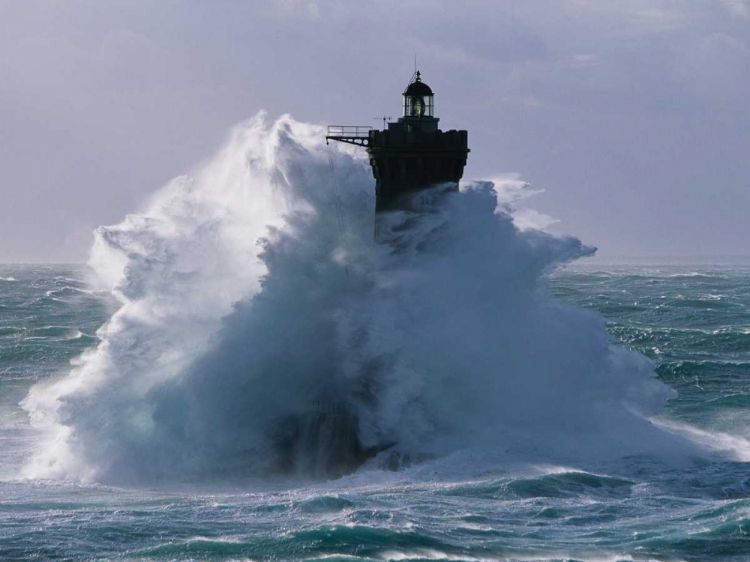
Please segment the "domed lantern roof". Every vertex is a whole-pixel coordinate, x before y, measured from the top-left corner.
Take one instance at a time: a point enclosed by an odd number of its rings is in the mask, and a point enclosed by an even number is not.
[[[421,73],[417,71],[414,78],[405,89],[403,93],[403,116],[420,118],[425,117],[433,117],[434,107],[434,94],[431,88],[421,80]]]
[[[434,94],[431,88],[425,83],[421,81],[421,73],[417,70],[416,77],[406,88],[403,93],[404,96],[433,96]]]

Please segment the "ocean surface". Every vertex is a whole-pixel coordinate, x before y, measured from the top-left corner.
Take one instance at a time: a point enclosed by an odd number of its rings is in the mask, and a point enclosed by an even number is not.
[[[241,484],[219,479],[215,482],[105,485],[83,479],[24,478],[23,467],[41,446],[50,447],[30,424],[29,410],[19,407],[32,385],[66,375],[81,353],[99,343],[97,332],[117,307],[110,293],[91,290],[84,266],[0,266],[0,560],[601,560],[750,560],[750,268],[694,265],[668,266],[595,266],[583,262],[552,274],[552,292],[557,300],[602,314],[611,337],[651,359],[659,380],[677,393],[653,421],[698,443],[709,452],[677,467],[640,456],[596,467],[504,464],[475,470],[459,450],[450,456],[450,470],[443,470],[447,460],[426,460],[394,473],[369,464],[353,475],[335,481],[254,479]]]

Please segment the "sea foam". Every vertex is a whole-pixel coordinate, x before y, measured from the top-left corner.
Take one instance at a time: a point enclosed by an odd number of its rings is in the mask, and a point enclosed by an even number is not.
[[[112,291],[120,308],[99,331],[100,344],[76,360],[69,375],[34,386],[22,404],[43,437],[23,473],[30,477],[60,477],[120,483],[262,475],[269,470],[275,431],[281,421],[305,412],[316,399],[332,399],[357,413],[360,440],[366,447],[390,442],[401,459],[508,458],[571,464],[638,454],[664,454],[682,445],[648,421],[674,393],[655,378],[650,361],[613,343],[600,316],[553,301],[546,276],[558,265],[594,253],[576,238],[555,236],[514,222],[509,201],[516,197],[520,182],[469,182],[459,192],[435,197],[428,192],[417,196],[411,211],[395,211],[379,217],[375,240],[373,181],[365,159],[348,147],[325,147],[323,128],[283,117],[271,123],[262,114],[235,129],[225,147],[193,176],[179,177],[153,195],[140,213],[129,215],[119,225],[98,228],[90,261],[97,289]]]

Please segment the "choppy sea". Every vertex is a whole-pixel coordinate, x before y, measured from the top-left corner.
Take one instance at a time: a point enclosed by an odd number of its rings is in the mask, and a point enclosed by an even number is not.
[[[66,373],[75,358],[98,341],[96,331],[114,311],[110,296],[89,290],[83,266],[0,266],[0,560],[612,560],[750,560],[750,268],[714,266],[599,266],[582,264],[553,274],[553,288],[557,299],[602,313],[612,336],[653,360],[658,378],[678,393],[655,422],[681,429],[720,454],[680,468],[635,463],[627,470],[592,472],[569,467],[542,467],[524,472],[499,466],[496,471],[431,480],[420,468],[395,473],[371,469],[334,481],[281,486],[273,482],[241,488],[229,487],[122,488],[76,482],[22,479],[18,471],[37,444],[27,413],[18,405],[32,384]]]

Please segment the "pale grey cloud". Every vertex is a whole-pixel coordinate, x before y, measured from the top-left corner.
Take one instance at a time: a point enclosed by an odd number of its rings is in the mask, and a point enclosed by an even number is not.
[[[377,2],[342,0],[280,0],[276,2],[237,2],[233,0],[67,0],[63,2],[0,0],[0,261],[83,260],[90,228],[117,220],[158,187],[211,155],[231,125],[265,108],[271,116],[289,112],[300,120],[373,124],[375,115],[394,115],[416,53],[428,82],[437,90],[436,108],[446,127],[468,127],[472,151],[466,177],[485,178],[512,171],[546,192],[531,203],[543,214],[560,218],[558,229],[576,233],[608,254],[746,253],[750,198],[750,166],[746,154],[750,139],[750,63],[747,1],[695,0],[536,0],[529,2],[490,0],[385,0]]]
[[[730,12],[731,13],[736,16],[746,18],[750,18],[750,0],[722,0],[725,5]]]

